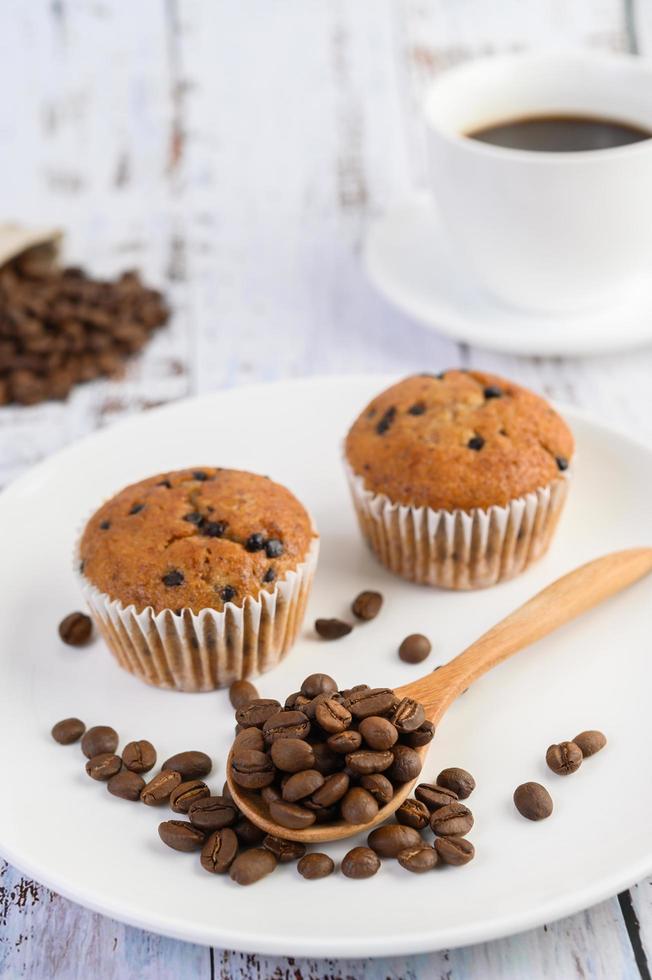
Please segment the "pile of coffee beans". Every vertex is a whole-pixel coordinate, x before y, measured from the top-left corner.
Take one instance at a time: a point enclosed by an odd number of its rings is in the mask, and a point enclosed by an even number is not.
[[[126,358],[143,347],[153,332],[168,320],[169,311],[160,293],[144,286],[136,272],[126,272],[113,282],[91,279],[79,268],[60,269],[45,261],[37,250],[26,253],[0,269],[0,405],[14,402],[30,406],[48,399],[64,399],[74,385],[99,377],[119,374]]]

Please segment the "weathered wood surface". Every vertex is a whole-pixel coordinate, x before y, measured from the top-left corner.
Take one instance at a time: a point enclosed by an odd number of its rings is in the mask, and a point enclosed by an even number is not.
[[[175,306],[174,320],[119,382],[101,382],[79,389],[66,404],[0,409],[0,485],[34,462],[90,430],[163,401],[243,382],[311,374],[480,364],[503,372],[552,396],[584,407],[647,441],[652,439],[652,350],[592,360],[520,359],[458,346],[411,321],[385,303],[364,279],[358,259],[368,221],[424,181],[424,131],[419,108],[425,85],[446,66],[487,52],[547,44],[647,51],[652,43],[652,14],[647,0],[500,0],[355,0],[140,0],[136,5],[112,0],[6,0],[0,9],[3,216],[66,227],[68,257],[104,274],[135,265],[166,290]],[[649,976],[646,957],[652,957],[652,882],[564,921],[502,941],[424,956],[361,961],[303,960],[251,956],[192,946],[133,929],[80,908],[0,863],[0,976],[39,978],[218,978],[300,980],[407,978],[606,978]]]

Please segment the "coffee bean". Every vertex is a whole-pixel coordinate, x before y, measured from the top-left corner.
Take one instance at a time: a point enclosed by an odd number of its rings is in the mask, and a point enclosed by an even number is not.
[[[407,848],[425,845],[418,831],[411,827],[395,823],[379,827],[371,832],[367,839],[367,843],[380,857],[395,858],[399,853]]]
[[[281,706],[278,701],[271,699],[263,699],[257,698],[237,708],[235,717],[237,722],[245,728],[252,727],[261,728],[267,719],[281,710]]]
[[[146,740],[130,741],[125,747],[122,753],[123,764],[128,769],[136,773],[148,772],[154,767],[157,757],[156,751],[152,743]]]
[[[257,846],[262,843],[266,833],[258,827],[246,817],[240,816],[232,827],[241,845],[247,847]]]
[[[549,817],[553,810],[553,801],[546,788],[535,782],[528,782],[518,786],[513,795],[514,803],[519,813],[530,820],[537,821]]]
[[[403,698],[395,708],[390,716],[390,720],[400,734],[408,733],[417,730],[425,720],[425,714],[423,706],[418,702],[411,698]]]
[[[370,775],[363,775],[360,780],[361,786],[369,792],[382,807],[387,804],[392,800],[394,793],[394,789],[390,781],[383,774],[374,774]]]
[[[260,880],[275,869],[277,865],[277,860],[270,850],[263,848],[255,848],[238,854],[231,865],[229,872],[231,879],[239,885],[250,885]]]
[[[182,752],[172,756],[163,763],[161,768],[164,770],[173,770],[180,773],[184,780],[199,779],[208,775],[212,768],[212,760],[207,754],[201,751],[193,750]]]
[[[326,744],[332,751],[340,755],[344,755],[357,750],[362,745],[362,736],[359,731],[350,729],[345,731],[331,735],[327,740]]]
[[[377,816],[379,808],[377,800],[369,791],[358,786],[349,789],[340,804],[341,815],[343,820],[351,824],[367,824]]]
[[[122,761],[119,756],[111,753],[101,753],[89,759],[86,764],[85,768],[88,775],[92,778],[99,781],[106,781],[119,772],[122,767]]]
[[[139,774],[126,770],[117,773],[110,778],[107,783],[107,790],[113,795],[119,798],[131,801],[138,801],[145,784],[145,780]]]
[[[271,819],[280,826],[290,829],[304,829],[310,826],[315,822],[316,818],[315,814],[308,809],[295,803],[280,800],[278,801],[272,801],[269,805],[269,811]]]
[[[420,663],[428,657],[431,651],[432,647],[428,638],[421,634],[411,634],[406,637],[399,646],[399,658],[405,662],[413,664]]]
[[[421,830],[429,825],[430,814],[425,804],[414,799],[409,798],[405,800],[397,810],[395,814],[397,822],[403,825],[411,827],[417,830]]]
[[[182,783],[173,790],[170,796],[170,806],[173,811],[179,813],[188,813],[191,805],[198,800],[210,797],[210,791],[207,785],[201,780],[191,780]]]
[[[273,742],[270,751],[271,759],[277,769],[289,773],[297,773],[307,769],[313,769],[315,758],[313,747],[305,741],[297,738],[282,738]]]
[[[453,866],[461,866],[470,862],[476,853],[473,844],[468,840],[462,837],[449,836],[449,837],[437,837],[434,842],[434,847],[441,862]]]
[[[313,793],[311,798],[311,802],[321,808],[329,808],[343,798],[349,789],[350,779],[348,775],[344,773],[335,773],[324,780],[322,786]]]
[[[346,756],[346,763],[349,769],[357,775],[368,775],[385,771],[392,765],[394,758],[392,751],[385,751],[385,752],[361,749]]]
[[[93,726],[84,733],[81,742],[81,748],[84,755],[88,758],[101,754],[111,753],[115,753],[118,745],[118,734],[114,729],[108,726]]]
[[[161,804],[169,798],[171,793],[182,781],[182,777],[180,773],[171,770],[167,770],[157,774],[146,785],[141,793],[141,799],[144,804],[152,806]]]
[[[71,744],[79,740],[85,731],[85,725],[80,719],[74,718],[68,718],[56,723],[51,730],[51,734],[54,740],[63,745]]]
[[[437,785],[450,789],[456,794],[458,800],[463,800],[469,797],[475,788],[476,784],[472,775],[462,768],[452,767],[441,771],[436,780]]]
[[[283,785],[282,796],[285,801],[293,803],[311,795],[324,785],[324,778],[321,773],[314,769],[292,774]]]
[[[282,710],[270,716],[263,724],[263,734],[267,743],[271,744],[278,739],[288,738],[304,739],[310,732],[311,727],[310,722],[304,713],[296,710]]]
[[[428,744],[433,739],[435,732],[435,725],[426,719],[419,728],[412,732],[407,733],[403,735],[403,743],[413,748],[418,748]]]
[[[335,866],[333,860],[326,854],[318,852],[313,852],[306,855],[299,860],[297,867],[298,872],[307,880],[314,880],[326,877],[333,872]]]
[[[335,640],[343,637],[351,633],[353,626],[350,624],[335,618],[320,618],[315,621],[315,629],[319,636],[326,640]]]
[[[260,794],[262,799],[268,806],[273,801],[281,800],[282,798],[281,792],[272,784],[261,789]]]
[[[566,741],[558,744],[554,744],[549,747],[546,753],[546,761],[550,769],[557,774],[564,775],[574,773],[580,766],[582,762],[583,756],[581,749],[573,742]]]
[[[421,771],[421,759],[418,753],[413,749],[405,745],[397,744],[393,749],[394,760],[391,766],[386,772],[387,777],[393,782],[401,784],[412,781],[417,778]]]
[[[331,694],[331,693],[324,692],[311,699],[299,709],[295,708],[294,710],[300,710],[304,713],[311,723],[316,722],[316,712],[317,708],[320,704],[329,700],[335,697],[335,693]]]
[[[251,728],[246,728],[239,732],[236,737],[233,744],[233,751],[245,749],[250,749],[262,752],[265,752],[265,741],[261,730],[252,726]]]
[[[338,702],[332,699],[328,699],[318,704],[316,709],[315,716],[318,723],[323,730],[330,734],[338,733],[343,731],[351,724],[352,716],[348,709]]]
[[[474,819],[472,813],[463,803],[455,802],[438,809],[431,815],[430,826],[434,834],[438,836],[464,836],[470,831],[474,823]]]
[[[352,613],[359,619],[365,621],[371,621],[379,614],[384,599],[380,593],[373,591],[362,591],[352,603]]]
[[[304,706],[310,703],[311,699],[305,696],[300,691],[296,691],[288,696],[284,704],[284,708],[287,710],[293,709],[302,710]]]
[[[228,784],[228,780],[223,782],[222,792],[221,796],[230,802],[233,802],[233,798]]]
[[[298,860],[303,857],[306,851],[306,846],[300,842],[290,841],[268,834],[263,841],[263,847],[269,850],[275,856],[279,863],[287,863]]]
[[[317,769],[322,775],[327,776],[341,769],[343,764],[341,756],[332,751],[327,743],[317,743],[313,745],[314,763],[313,768]]]
[[[398,863],[404,868],[409,871],[420,874],[434,869],[438,863],[438,855],[436,851],[433,847],[422,842],[420,845],[409,847],[401,851],[397,855]]]
[[[368,847],[359,846],[350,850],[344,857],[342,861],[341,870],[346,877],[354,879],[363,879],[371,877],[379,870],[381,862],[376,853]]]
[[[321,673],[315,673],[308,676],[303,682],[301,686],[301,694],[310,700],[320,694],[325,693],[329,694],[337,691],[337,684],[335,680],[327,674]]]
[[[203,847],[205,840],[205,834],[193,826],[188,822],[179,820],[168,820],[159,824],[158,831],[160,839],[172,849],[183,852],[192,852]]]
[[[196,799],[191,802],[187,811],[191,823],[199,829],[208,832],[215,831],[234,824],[238,816],[238,811],[233,801],[225,796],[213,796],[207,795]]]
[[[238,853],[238,839],[232,829],[226,828],[214,831],[205,842],[202,848],[200,860],[202,867],[210,873],[225,873],[228,869]]]
[[[388,750],[398,741],[398,733],[396,728],[388,719],[372,715],[363,719],[359,725],[359,731],[367,745],[372,749],[377,750]]]
[[[590,757],[606,746],[607,740],[604,734],[597,730],[590,730],[579,733],[572,741],[580,748],[583,758]]]
[[[90,641],[92,634],[92,621],[89,616],[81,612],[73,612],[66,616],[60,623],[58,629],[59,635],[62,641],[67,644],[73,646],[82,646]]]
[[[356,719],[362,719],[374,715],[385,715],[393,709],[399,700],[391,689],[383,688],[367,688],[352,693],[346,702],[346,706]]]
[[[230,685],[229,692],[229,696],[232,706],[236,709],[259,697],[257,689],[252,683],[247,680],[239,680]]]
[[[429,811],[433,812],[442,807],[458,801],[458,796],[452,789],[436,784],[428,784],[422,783],[417,786],[414,792],[415,798],[425,804]]]
[[[233,756],[231,766],[232,779],[240,786],[246,789],[259,789],[272,783],[275,777],[275,771],[272,761],[265,753],[248,749],[239,750]]]

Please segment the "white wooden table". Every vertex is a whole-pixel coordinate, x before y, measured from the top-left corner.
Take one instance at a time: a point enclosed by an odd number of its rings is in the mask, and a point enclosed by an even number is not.
[[[367,283],[359,265],[361,243],[370,220],[424,181],[424,131],[418,108],[424,87],[438,71],[476,54],[550,44],[645,52],[652,42],[650,0],[635,7],[623,0],[257,0],[5,0],[0,6],[1,216],[67,228],[67,256],[100,274],[135,266],[166,290],[176,309],[171,327],[156,339],[122,382],[100,382],[81,388],[64,404],[0,409],[0,483],[6,483],[37,460],[93,429],[171,399],[241,383],[317,373],[433,369],[462,364],[497,370],[652,441],[651,351],[586,360],[518,359],[458,346],[409,320],[384,302]],[[344,962],[259,957],[188,945],[124,926],[66,901],[0,861],[0,977],[5,978],[236,978],[240,980],[346,978],[555,978],[647,978],[652,959],[652,880],[569,919],[503,941],[416,957]]]

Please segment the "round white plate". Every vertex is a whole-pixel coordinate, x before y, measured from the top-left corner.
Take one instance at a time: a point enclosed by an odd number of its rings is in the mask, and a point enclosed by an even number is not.
[[[368,274],[375,285],[391,302],[426,325],[453,338],[488,349],[528,355],[587,355],[638,347],[652,342],[652,281],[643,282],[638,293],[615,307],[599,308],[586,312],[553,316],[519,309],[503,303],[480,284],[458,254],[446,231],[432,198],[426,194],[415,194],[412,198],[387,212],[370,227],[365,246],[365,263]]]
[[[336,874],[322,881],[305,882],[290,865],[250,889],[202,872],[197,855],[173,853],[158,840],[157,823],[171,814],[119,800],[85,776],[80,745],[60,747],[48,732],[55,720],[76,714],[90,724],[113,724],[124,741],[145,737],[156,743],[160,760],[181,749],[200,748],[214,755],[215,769],[208,781],[219,792],[233,721],[226,691],[193,696],[150,689],[120,670],[99,640],[86,650],[66,647],[57,640],[56,624],[81,602],[71,569],[71,549],[80,522],[105,497],[132,480],[169,468],[212,464],[255,469],[287,484],[310,506],[323,535],[322,555],[304,633],[284,664],[258,682],[263,696],[283,697],[313,670],[329,671],[344,687],[359,682],[400,685],[448,659],[557,575],[603,552],[652,540],[652,452],[568,410],[578,443],[576,478],[556,543],[547,557],[513,583],[476,593],[433,591],[395,579],[376,564],[358,535],[340,463],[340,442],[350,422],[371,396],[392,379],[344,376],[230,390],[144,414],[85,439],[34,468],[0,496],[0,684],[0,768],[6,781],[0,814],[0,853],[24,871],[72,899],[121,920],[180,938],[248,951],[320,956],[357,956],[415,952],[485,940],[536,925],[598,901],[652,872],[652,822],[641,816],[622,828],[623,786],[630,815],[652,810],[652,780],[639,778],[652,768],[647,691],[652,677],[649,640],[652,582],[643,582],[506,663],[478,683],[451,708],[432,745],[423,778],[433,778],[443,766],[460,765],[474,773],[479,788],[473,793],[475,861],[467,867],[413,877],[388,860],[374,879],[357,883]],[[572,777],[556,777],[544,767],[545,747],[592,726],[606,731],[610,745]],[[381,616],[336,643],[321,642],[310,629],[315,616],[346,616],[351,599],[364,587],[381,589],[386,601]],[[548,785],[556,802],[553,818],[538,825],[516,814],[511,799],[515,785],[532,778]],[[395,651],[404,634],[421,631],[432,637],[434,652],[423,666],[402,665]],[[347,849],[325,845],[339,859]]]

